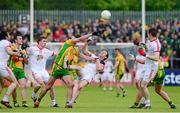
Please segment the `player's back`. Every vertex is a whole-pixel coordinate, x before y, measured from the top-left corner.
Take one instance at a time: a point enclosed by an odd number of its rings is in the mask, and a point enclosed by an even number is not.
[[[11,43],[9,41],[5,40],[1,40],[0,43],[0,66],[4,65],[2,66],[7,65],[7,60],[8,62],[9,57],[8,53],[6,51],[6,47],[10,46]]]

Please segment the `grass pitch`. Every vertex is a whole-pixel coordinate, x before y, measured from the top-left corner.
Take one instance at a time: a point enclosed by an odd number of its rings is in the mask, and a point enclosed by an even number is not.
[[[22,108],[22,107],[10,109],[6,108],[5,107],[1,105],[0,112],[51,112],[180,112],[180,87],[164,87],[164,90],[168,93],[170,97],[177,106],[177,109],[174,110],[170,109],[168,104],[158,95],[157,95],[152,87],[149,88],[151,96],[151,101],[152,107],[150,110],[138,109],[129,109],[129,106],[133,104],[135,99],[136,90],[135,87],[126,87],[127,91],[127,96],[122,98],[122,94],[120,97],[116,97],[116,93],[114,88],[113,91],[103,91],[101,87],[94,86],[96,87],[89,86],[82,91],[78,99],[77,98],[77,103],[75,103],[72,109],[63,108],[65,107],[66,99],[66,94],[67,88],[65,87],[56,87],[55,89],[56,93],[56,97],[57,103],[61,106],[58,108],[54,108],[50,107],[50,103],[51,103],[50,99],[49,94],[47,94],[40,104],[40,108],[33,108],[33,102],[30,97],[32,90],[32,88],[28,88],[28,101],[29,108]],[[20,91],[18,88],[18,101],[21,106],[21,100]],[[5,91],[6,90],[3,90],[3,95]]]

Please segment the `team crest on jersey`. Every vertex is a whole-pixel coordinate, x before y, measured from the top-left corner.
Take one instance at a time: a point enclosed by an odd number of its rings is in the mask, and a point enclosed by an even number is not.
[[[43,59],[43,55],[37,55],[37,61]]]

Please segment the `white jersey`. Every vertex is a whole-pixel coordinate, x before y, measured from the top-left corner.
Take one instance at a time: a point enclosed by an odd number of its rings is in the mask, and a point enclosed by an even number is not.
[[[29,64],[32,71],[41,71],[46,69],[46,62],[49,57],[54,55],[54,52],[46,48],[41,49],[36,46],[34,46],[29,48],[28,48],[27,52],[29,56]]]
[[[139,69],[142,69],[144,66],[144,64],[142,64],[136,61],[136,65],[137,63],[136,67],[137,71]],[[141,55],[137,55],[136,58],[138,60],[143,61],[147,60],[145,59],[147,58]]]
[[[0,43],[0,67],[2,67],[6,66],[7,68],[7,64],[9,57],[8,53],[6,51],[6,47],[10,46],[12,44],[7,40],[1,40]]]
[[[145,65],[145,70],[143,78],[143,81],[149,82],[152,78],[153,77],[156,75],[158,68],[158,61],[156,61],[146,58]],[[154,52],[160,52],[161,46],[161,45],[158,39],[157,39],[153,41],[149,41],[147,44],[148,51],[147,54],[150,55],[154,55]]]
[[[112,62],[108,60],[108,61],[105,62],[104,71],[104,73],[110,73],[112,70],[113,66]]]
[[[153,55],[155,51],[156,52],[160,52],[161,46],[160,41],[159,43],[159,39],[158,39],[151,41],[147,42],[146,46],[147,46],[148,51],[147,52],[148,55]],[[153,67],[154,66],[158,66],[158,61],[156,61],[146,58],[146,60],[145,64],[146,64]]]

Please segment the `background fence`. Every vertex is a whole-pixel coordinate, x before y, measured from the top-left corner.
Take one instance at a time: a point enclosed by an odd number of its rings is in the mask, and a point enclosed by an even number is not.
[[[86,21],[90,19],[93,20],[99,18],[100,16],[101,11],[71,11],[73,10],[69,11],[55,10],[51,11],[39,10],[38,11],[34,11],[34,16],[35,20],[40,19],[44,20],[47,19],[52,20],[56,20],[60,22],[66,21],[67,22],[78,20],[82,22],[88,22]],[[176,18],[180,18],[180,12],[178,11],[146,11],[146,20],[147,24],[155,23],[154,22],[154,20],[159,19],[164,19],[172,21],[173,20]],[[1,24],[6,21],[6,22],[13,21],[18,21],[19,17],[19,15],[29,15],[31,11],[27,10],[0,10],[0,24]],[[122,21],[127,19],[132,20],[141,20],[141,11],[111,11],[112,13],[112,20],[122,20]]]

